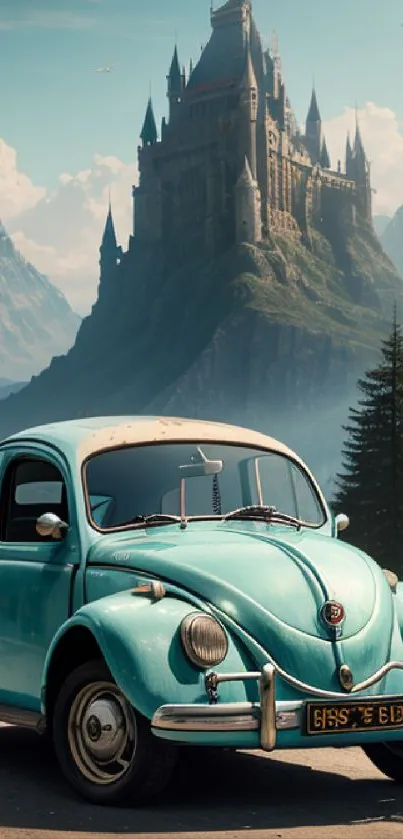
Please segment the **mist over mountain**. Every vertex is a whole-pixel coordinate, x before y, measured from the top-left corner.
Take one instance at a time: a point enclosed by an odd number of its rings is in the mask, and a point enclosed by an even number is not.
[[[17,392],[23,388],[26,384],[26,382],[14,382],[8,379],[4,378],[0,378],[0,400],[4,399],[11,394]]]
[[[381,238],[392,217],[388,215],[375,215],[373,219],[374,230],[379,238]]]
[[[65,353],[73,344],[80,322],[79,316],[74,313],[63,294],[52,285],[48,279],[23,258],[16,249],[2,224],[0,222],[0,375],[15,381],[29,380],[32,374],[39,372],[49,364],[53,356]]]
[[[394,216],[389,222],[385,228],[381,236],[382,245],[385,251],[396,267],[400,275],[403,277],[403,204],[396,212]]]

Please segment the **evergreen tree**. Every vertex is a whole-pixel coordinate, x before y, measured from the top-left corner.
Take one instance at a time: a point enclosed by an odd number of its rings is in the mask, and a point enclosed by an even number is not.
[[[343,450],[344,460],[343,464],[344,474],[337,475],[335,505],[338,511],[346,513],[352,522],[346,533],[346,540],[367,552],[382,565],[394,571],[403,577],[403,334],[395,313],[393,327],[390,337],[382,343],[382,356],[380,364],[358,381],[358,388],[364,398],[358,400],[358,409],[350,408],[349,424],[342,427],[349,434]]]

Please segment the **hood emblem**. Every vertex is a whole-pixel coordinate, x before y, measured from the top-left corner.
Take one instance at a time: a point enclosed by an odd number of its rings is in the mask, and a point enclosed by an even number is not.
[[[321,617],[328,627],[335,629],[336,637],[340,637],[342,633],[342,625],[345,619],[345,610],[343,605],[335,601],[327,601],[323,606],[321,610]]]
[[[351,670],[348,665],[342,665],[339,670],[339,680],[342,687],[348,692],[352,691],[353,685],[353,675]]]

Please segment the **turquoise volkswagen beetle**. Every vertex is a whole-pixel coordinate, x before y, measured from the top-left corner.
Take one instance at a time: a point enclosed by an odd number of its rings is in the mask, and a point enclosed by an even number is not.
[[[334,519],[317,484],[301,460],[283,444],[254,431],[222,424],[161,417],[89,418],[34,428],[10,437],[0,444],[0,720],[50,734],[60,765],[71,786],[90,801],[107,804],[142,801],[161,790],[173,772],[180,744],[271,750],[275,749],[361,745],[373,762],[391,778],[403,781],[403,601],[401,584],[365,554],[337,540],[337,533],[349,523],[345,516]]]

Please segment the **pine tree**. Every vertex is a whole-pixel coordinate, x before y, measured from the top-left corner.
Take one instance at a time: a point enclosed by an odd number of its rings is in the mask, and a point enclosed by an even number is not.
[[[338,511],[349,515],[351,523],[345,539],[367,552],[381,564],[403,577],[403,335],[395,313],[393,327],[390,337],[382,343],[382,358],[380,364],[358,381],[358,388],[365,397],[358,401],[358,408],[350,408],[349,424],[342,427],[349,435],[343,451],[344,460],[343,464],[344,474],[337,475],[335,505]]]

